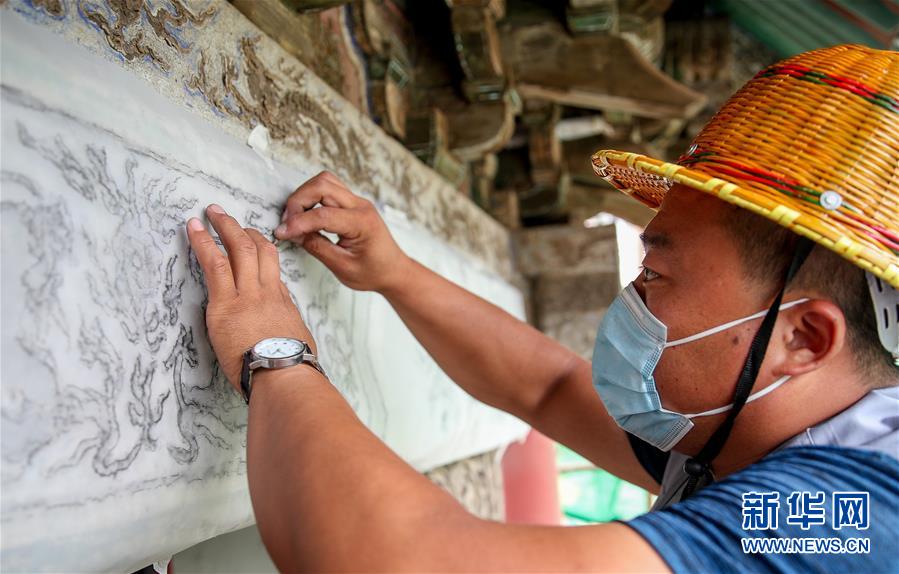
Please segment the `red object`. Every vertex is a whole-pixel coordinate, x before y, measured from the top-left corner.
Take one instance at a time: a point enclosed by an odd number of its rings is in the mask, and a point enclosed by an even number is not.
[[[527,524],[558,525],[562,522],[558,491],[558,477],[554,442],[533,429],[523,443],[513,443],[506,449],[502,462],[507,523]]]

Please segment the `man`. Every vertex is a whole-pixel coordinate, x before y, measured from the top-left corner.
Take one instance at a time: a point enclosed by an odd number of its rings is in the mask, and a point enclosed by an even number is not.
[[[777,570],[896,571],[899,530],[899,408],[896,323],[899,272],[897,208],[899,158],[899,55],[858,47],[837,47],[801,55],[763,71],[727,103],[677,165],[610,151],[593,156],[598,173],[660,211],[645,231],[644,272],[612,303],[600,328],[592,366],[534,329],[416,263],[400,251],[373,206],[326,172],[305,183],[289,198],[277,238],[298,241],[350,288],[380,292],[450,377],[478,399],[512,413],[611,472],[660,495],[655,510],[630,522],[571,528],[506,525],[478,520],[403,462],[366,429],[316,366],[314,342],[280,279],[277,250],[256,231],[243,228],[214,204],[206,212],[229,254],[224,256],[198,219],[188,221],[188,235],[207,279],[209,336],[227,378],[249,401],[248,474],[260,535],[281,570],[430,571],[715,571]],[[273,337],[309,342],[298,365],[252,371]],[[811,539],[822,539],[832,554],[813,549],[754,550],[742,541]],[[340,241],[333,245],[320,231],[338,234]]]

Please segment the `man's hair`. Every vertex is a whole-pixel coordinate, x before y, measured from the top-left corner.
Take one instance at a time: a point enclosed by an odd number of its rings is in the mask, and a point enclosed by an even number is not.
[[[864,271],[847,260],[817,243],[787,289],[810,291],[832,302],[842,310],[847,326],[847,341],[863,380],[869,389],[899,385],[899,373],[889,352],[880,344],[873,305]],[[772,299],[779,289],[791,260],[799,236],[778,224],[742,208],[728,205],[729,211],[724,223],[734,239],[746,278],[761,286],[766,297]]]

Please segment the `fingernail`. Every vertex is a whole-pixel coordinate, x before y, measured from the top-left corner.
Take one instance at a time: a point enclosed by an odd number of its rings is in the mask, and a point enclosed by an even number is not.
[[[281,218],[281,222],[287,221],[286,220],[288,216],[287,210],[285,209],[282,214]]]
[[[285,224],[281,224],[275,229],[274,234],[277,237],[283,236],[286,232],[287,231],[287,227]]]
[[[188,226],[191,230],[198,231],[203,229],[203,225],[201,221],[197,218],[190,218],[188,222]]]
[[[224,214],[225,212],[223,208],[217,204],[210,204],[207,208],[207,210],[216,213],[220,214]]]

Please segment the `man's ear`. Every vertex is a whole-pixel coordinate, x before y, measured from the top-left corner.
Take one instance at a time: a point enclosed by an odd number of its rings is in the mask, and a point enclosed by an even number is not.
[[[779,369],[785,375],[799,375],[819,369],[834,359],[843,349],[846,344],[846,320],[842,311],[838,306],[828,300],[814,299],[781,312],[783,322],[781,335],[783,344]]]

